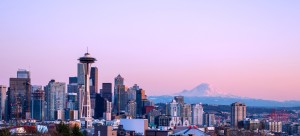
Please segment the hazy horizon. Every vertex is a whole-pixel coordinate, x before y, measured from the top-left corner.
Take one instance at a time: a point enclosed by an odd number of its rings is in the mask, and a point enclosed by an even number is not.
[[[145,89],[147,95],[157,95],[174,94],[186,89],[190,90],[202,83],[208,83],[214,91],[246,97],[277,100],[300,100],[300,1],[293,0],[289,1],[271,0],[262,1],[258,0],[248,1],[201,1],[197,0],[185,1],[168,0],[164,1],[155,0],[151,1],[91,1],[87,2],[73,1],[0,1],[0,35],[1,57],[0,85],[9,85],[9,77],[16,77],[16,73],[19,68],[30,70],[33,85],[46,85],[51,79],[68,83],[68,77],[77,76],[77,59],[84,55],[88,46],[90,54],[99,60],[92,66],[97,66],[99,71],[99,90],[103,82],[112,82],[118,74],[125,78],[126,85],[130,87],[136,84]]]

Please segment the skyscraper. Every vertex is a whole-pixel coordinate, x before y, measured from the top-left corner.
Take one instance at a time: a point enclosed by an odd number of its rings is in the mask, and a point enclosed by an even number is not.
[[[112,102],[112,83],[104,83],[102,84],[102,88],[100,92],[100,93],[103,98],[105,98],[110,102]]]
[[[13,119],[11,118],[20,119],[29,119],[31,114],[30,113],[31,107],[30,109],[31,93],[31,82],[30,78],[29,71],[23,70],[19,70],[17,73],[17,77],[19,78],[10,78],[10,86],[8,90],[8,95],[9,93],[8,99],[7,108],[8,114],[8,118],[6,119]]]
[[[44,87],[45,92],[46,106],[47,104],[46,113],[46,120],[51,121],[58,119],[63,119],[64,112],[63,112],[66,106],[66,84],[62,82],[56,82],[55,80],[51,80],[45,88]]]
[[[182,115],[182,121],[185,126],[190,125],[192,122],[192,113],[191,115],[192,109],[191,104],[185,104],[184,103],[183,108],[182,112],[183,110]]]
[[[140,89],[136,91],[136,105],[137,105],[136,109],[136,113],[138,117],[142,116],[143,106],[143,100],[146,99],[145,92],[145,90],[141,89]]]
[[[129,100],[127,106],[126,110],[127,114],[133,118],[137,117],[136,116],[136,108],[137,106],[135,101],[131,100]]]
[[[231,127],[235,128],[238,127],[238,122],[244,120],[246,117],[246,105],[244,103],[236,102],[234,103],[232,103],[231,106]]]
[[[115,78],[114,95],[114,114],[115,112],[118,116],[121,112],[121,111],[125,112],[127,103],[128,102],[128,98],[127,89],[125,85],[124,84],[124,78],[123,78],[119,75]]]
[[[1,105],[0,110],[0,120],[4,120],[5,116],[5,109],[6,95],[6,90],[7,90],[6,86],[0,85],[0,107]]]
[[[24,69],[19,69],[17,72],[17,78],[30,78],[30,72]]]
[[[94,118],[99,119],[103,119],[105,114],[105,113],[110,112],[111,107],[109,106],[112,105],[107,103],[110,103],[107,99],[103,97],[99,94],[96,94],[96,98],[95,105],[96,105],[95,109],[95,113]]]
[[[169,103],[169,109],[171,117],[180,117],[180,107],[178,102],[174,99],[173,98],[172,102]]]
[[[170,126],[171,127],[181,126],[182,124],[180,112],[180,106],[178,102],[174,99],[173,98],[172,102],[169,103],[169,112],[171,117]]]
[[[96,67],[91,67],[90,78],[91,83],[90,84],[90,91],[91,95],[96,95],[94,94],[99,93],[98,90],[99,92],[98,87],[98,68]]]
[[[45,93],[44,91],[39,89],[40,90],[35,90],[32,94],[32,99],[31,110],[32,108],[31,113],[31,118],[35,119],[39,121],[44,121],[44,117],[45,103]]]
[[[81,99],[80,106],[80,119],[85,122],[85,128],[91,128],[92,126],[92,119],[91,106],[90,87],[90,78],[91,64],[95,62],[96,60],[95,58],[91,57],[92,56],[88,53],[85,53],[84,56],[79,58],[80,63],[78,71],[79,75],[78,80],[78,84],[82,86],[84,88],[80,94],[80,101]],[[81,81],[83,80],[84,82]]]
[[[140,89],[138,85],[136,83],[134,86],[129,88],[128,91],[128,100],[132,100],[135,101],[136,99],[136,94],[137,90],[139,90]]]
[[[99,93],[98,86],[98,68],[96,67],[91,67],[90,76],[90,93],[91,109],[91,116],[94,116],[95,104],[96,94]]]
[[[203,108],[201,104],[192,104],[192,124],[195,125],[201,125],[199,126],[203,125],[203,112],[204,114]]]
[[[67,108],[71,110],[77,110],[78,112],[79,108],[79,99],[80,101],[79,95],[80,95],[78,87],[79,87],[77,82],[77,77],[69,77],[69,83],[67,87]]]

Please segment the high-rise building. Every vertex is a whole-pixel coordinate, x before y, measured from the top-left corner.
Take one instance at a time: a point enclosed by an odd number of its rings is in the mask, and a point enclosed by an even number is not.
[[[131,100],[129,100],[127,106],[126,110],[127,114],[133,118],[136,118],[136,108],[137,106],[135,101]]]
[[[215,115],[211,113],[205,113],[203,116],[203,125],[209,127],[211,127],[215,125]]]
[[[169,103],[169,112],[171,117],[170,126],[171,127],[182,126],[181,116],[180,113],[181,115],[180,110],[180,104],[177,103],[175,99],[173,99],[172,102]]]
[[[91,67],[90,78],[90,82],[91,80],[90,85],[90,91],[91,95],[93,95],[100,92],[97,91],[99,91],[98,88],[98,68],[96,67]]]
[[[191,124],[192,122],[192,112],[191,114],[192,110],[191,104],[184,104],[183,107],[182,119],[183,125],[187,126]]]
[[[0,85],[0,107],[1,105],[0,110],[0,120],[4,120],[5,118],[5,109],[6,97],[6,93],[7,89],[6,86],[2,85]]]
[[[236,128],[238,127],[238,122],[243,121],[246,117],[246,105],[244,103],[236,102],[234,103],[232,103],[231,106],[231,127]]]
[[[31,82],[30,78],[26,78],[24,77],[29,77],[29,72],[27,71],[28,74],[27,75],[22,73],[21,71],[18,71],[19,77],[22,77],[20,78],[10,78],[10,87],[8,88],[8,92],[9,96],[8,97],[8,101],[7,105],[8,105],[7,109],[8,117],[7,119],[29,119],[31,114],[30,113],[31,107],[30,109],[31,93]]]
[[[31,113],[31,118],[35,119],[39,121],[44,121],[44,117],[45,103],[45,92],[43,90],[37,89],[39,90],[35,90],[32,94],[32,98]]]
[[[174,99],[173,98],[172,102],[169,103],[169,109],[171,117],[180,117],[181,116],[180,113],[180,106],[176,100]]]
[[[203,112],[204,114],[203,108],[201,104],[192,104],[192,124],[194,125],[198,125],[202,126],[203,124]]]
[[[78,89],[81,91],[80,96],[80,119],[85,122],[84,126],[86,127],[84,128],[91,128],[92,126],[92,117],[91,104],[90,85],[90,78],[91,64],[95,62],[96,60],[96,59],[92,57],[89,53],[85,53],[83,57],[81,57],[78,59],[80,62],[78,66],[78,85],[80,85],[80,88],[85,88],[83,89]]]
[[[184,105],[184,96],[174,96],[175,101],[179,104],[182,105]]]
[[[132,100],[135,101],[136,99],[136,91],[140,89],[138,85],[136,83],[134,86],[129,88],[128,91],[128,100]]]
[[[179,110],[181,117],[184,113],[183,114],[184,110],[184,96],[174,96],[174,98],[179,105],[180,109],[179,107]]]
[[[77,77],[69,77],[69,83],[67,87],[67,108],[69,108],[71,110],[77,110],[78,112],[79,108],[79,99],[80,101],[79,95],[80,95],[79,91],[79,87],[77,82]]]
[[[78,97],[77,93],[67,93],[67,109],[72,110],[78,110]]]
[[[62,82],[56,82],[55,80],[51,80],[48,84],[48,85],[44,87],[45,92],[46,108],[46,115],[45,113],[46,120],[50,121],[58,119],[63,119],[64,112],[63,112],[66,107],[66,84]]]
[[[30,78],[30,72],[24,69],[19,69],[17,72],[17,78]]]
[[[78,81],[77,79],[79,78],[76,77],[69,77],[69,84],[76,83],[77,85]]]
[[[115,78],[114,95],[114,114],[115,112],[118,116],[121,112],[125,112],[127,103],[128,101],[128,95],[126,86],[124,84],[124,78],[123,78],[119,75]]]
[[[100,93],[103,98],[105,98],[110,102],[112,102],[112,83],[103,83],[102,86],[102,90],[101,88]]]
[[[96,67],[91,67],[90,76],[90,93],[91,109],[91,116],[94,116],[95,102],[96,97],[96,93],[99,93],[98,86],[98,68]]]
[[[111,113],[111,102],[110,102],[105,98],[100,95],[101,94],[96,94],[96,99],[95,103],[96,101],[95,105],[96,105],[95,109],[95,113],[94,118],[99,119],[104,119],[105,115],[107,116],[106,113]]]
[[[136,105],[137,105],[136,109],[136,113],[138,117],[142,116],[143,108],[143,100],[146,99],[145,92],[145,90],[141,89],[140,89],[136,91]]]

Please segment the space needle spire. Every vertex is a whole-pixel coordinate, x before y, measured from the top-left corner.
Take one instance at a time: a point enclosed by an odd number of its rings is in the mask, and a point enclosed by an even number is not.
[[[96,60],[96,58],[94,58],[88,53],[88,49],[87,48],[87,53],[85,53],[83,57],[81,57],[78,59],[83,66],[84,80],[84,88],[82,89],[80,89],[80,120],[85,122],[85,128],[91,128],[92,126],[91,108],[90,91],[89,82],[90,76],[91,64],[95,62]]]

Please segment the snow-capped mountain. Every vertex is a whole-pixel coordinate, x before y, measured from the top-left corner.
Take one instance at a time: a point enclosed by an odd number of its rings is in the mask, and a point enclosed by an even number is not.
[[[246,103],[247,106],[269,107],[293,107],[300,106],[300,101],[284,101],[268,100],[252,98],[236,96],[231,94],[221,93],[210,88],[209,84],[203,83],[190,90],[185,90],[181,92],[172,95],[154,96],[149,96],[148,98],[156,103],[166,103],[171,102],[174,97],[174,96],[181,95],[179,96],[184,96],[184,101],[191,104],[196,103],[214,104],[219,105],[229,105],[234,102],[238,102],[237,101]]]
[[[223,93],[216,91],[210,88],[209,84],[205,83],[201,83],[201,84],[190,90],[183,90],[182,92],[174,94],[175,95],[188,96],[186,97],[190,96],[207,97],[226,97],[235,98],[240,96],[230,95],[232,94]]]

